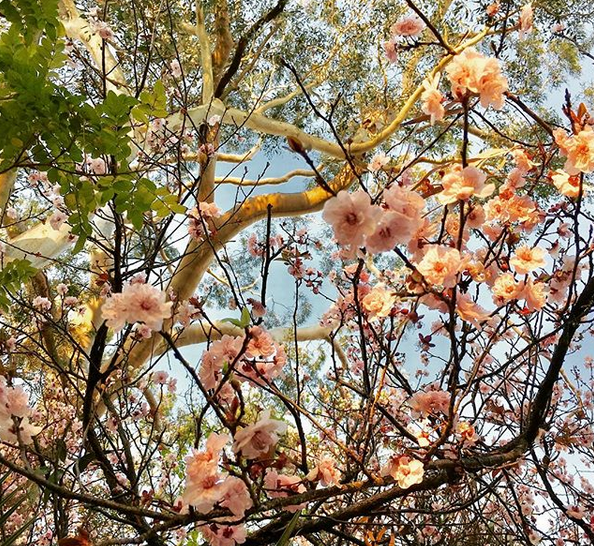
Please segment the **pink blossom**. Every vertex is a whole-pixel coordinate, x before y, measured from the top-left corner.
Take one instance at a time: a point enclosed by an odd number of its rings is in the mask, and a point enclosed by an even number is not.
[[[235,434],[234,439],[233,450],[236,454],[240,454],[249,459],[255,459],[267,455],[276,444],[279,438],[278,434],[283,434],[287,428],[286,422],[270,419],[270,411],[266,410],[262,415],[259,421],[252,425],[239,429]]]
[[[257,326],[250,328],[249,333],[250,340],[248,343],[246,350],[246,357],[254,359],[261,358],[266,358],[272,356],[276,349],[275,343],[271,335],[261,327]]]
[[[126,323],[142,322],[153,331],[161,331],[163,320],[170,317],[172,302],[166,302],[166,294],[157,288],[147,284],[137,283],[125,285],[121,293],[115,293],[105,301],[102,307],[102,312],[108,326],[116,331],[120,331]]]
[[[55,211],[49,218],[48,220],[53,230],[59,230],[66,221],[68,219],[68,215],[61,211]]]
[[[201,452],[194,449],[192,455],[186,457],[186,488],[182,498],[184,503],[194,506],[200,513],[206,513],[212,510],[215,504],[221,501],[226,491],[223,485],[223,479],[218,470],[220,453],[223,448],[230,440],[229,435],[221,435],[212,433],[207,440],[205,450]]]
[[[423,83],[424,91],[421,96],[422,106],[422,110],[425,114],[430,115],[430,122],[433,126],[435,122],[443,119],[445,114],[445,109],[442,103],[443,101],[443,96],[439,90],[438,87],[440,79],[440,73],[438,73],[433,76],[429,76]]]
[[[109,41],[113,40],[114,36],[113,32],[110,26],[106,22],[102,21],[96,21],[91,23],[91,27],[93,31],[99,35],[103,40]]]
[[[520,291],[520,285],[514,278],[513,273],[507,272],[497,277],[492,288],[493,300],[496,305],[503,305],[511,301],[518,299]]]
[[[266,307],[259,301],[252,298],[248,298],[247,301],[250,305],[252,308],[252,314],[256,317],[262,317],[266,315]]]
[[[388,466],[382,470],[382,474],[392,476],[397,482],[401,489],[407,489],[414,485],[422,482],[424,474],[424,466],[422,462],[411,458],[407,456],[395,456],[390,459]]]
[[[441,285],[447,288],[455,286],[457,282],[457,275],[463,266],[460,253],[457,249],[436,245],[428,246],[421,261],[416,266],[417,270],[421,273],[427,282],[436,285]]]
[[[384,199],[389,208],[380,212],[373,232],[366,239],[366,249],[372,254],[393,249],[396,244],[407,244],[423,223],[422,213],[425,203],[422,197],[414,191],[396,186],[393,186],[384,192]]]
[[[311,470],[307,476],[307,479],[311,481],[320,481],[321,485],[326,486],[334,485],[339,483],[341,477],[341,473],[336,467],[336,461],[332,458],[327,456],[323,456],[315,467]]]
[[[198,149],[198,153],[200,157],[201,161],[205,161],[210,157],[214,156],[215,152],[216,152],[215,147],[213,143],[204,143],[206,144],[201,144]]]
[[[449,410],[450,400],[450,395],[448,392],[440,390],[430,390],[426,392],[420,391],[416,393],[409,399],[408,404],[411,409],[412,417],[426,417],[430,415],[434,415],[438,413],[447,414]]]
[[[490,314],[472,300],[469,294],[459,294],[456,300],[456,313],[465,321],[472,323],[474,326],[479,327],[482,322],[486,321],[489,317]]]
[[[565,131],[561,129],[557,129],[553,131],[554,138],[561,151],[562,155],[568,157],[563,169],[570,175],[575,175],[581,173],[589,173],[594,171],[594,129],[590,126],[588,126],[576,134],[576,135],[569,137]]]
[[[409,16],[401,19],[391,26],[391,33],[397,36],[412,37],[417,37],[422,33],[426,26],[424,22],[418,16]]]
[[[200,314],[200,310],[192,304],[189,300],[184,300],[179,306],[176,314],[176,318],[184,327],[188,327],[192,320],[196,316]]]
[[[580,177],[576,175],[571,176],[563,170],[557,170],[552,173],[551,178],[554,185],[560,193],[570,198],[577,198],[580,193]]]
[[[547,292],[545,284],[541,282],[535,282],[531,279],[529,279],[523,286],[520,295],[525,301],[529,311],[537,311],[542,309],[546,303],[547,297]]]
[[[214,127],[215,126],[221,122],[221,116],[216,114],[214,114],[208,118],[207,123],[210,127]]]
[[[528,172],[534,168],[535,164],[528,156],[523,149],[515,148],[517,149],[512,150],[511,154],[518,169],[524,174]]]
[[[306,489],[299,477],[295,476],[290,476],[282,474],[278,474],[276,470],[270,468],[266,473],[264,480],[264,487],[267,493],[270,498],[281,498],[290,496],[296,494],[305,493]],[[290,512],[295,512],[306,507],[306,502],[299,505],[295,505],[285,506],[284,509]]]
[[[475,429],[471,424],[465,421],[462,421],[457,424],[456,431],[460,438],[463,444],[470,446],[474,445],[480,438]]]
[[[170,62],[170,67],[171,73],[174,78],[180,78],[182,75],[182,71],[180,63],[178,59],[175,59]]]
[[[586,514],[584,508],[581,507],[577,505],[574,505],[567,508],[566,512],[568,516],[578,519],[580,519],[584,518],[585,514]]]
[[[211,202],[199,202],[197,208],[197,212],[198,216],[208,219],[215,218],[219,218],[222,214],[220,209],[215,203]]]
[[[390,159],[386,154],[382,153],[378,153],[373,156],[371,161],[368,166],[369,172],[376,172],[380,170],[389,163]]]
[[[486,12],[489,17],[493,17],[499,12],[500,6],[499,2],[494,2],[496,3],[489,4],[486,8]]]
[[[213,233],[215,228],[213,220],[221,216],[221,211],[214,203],[200,202],[189,214],[189,219],[188,232],[193,238],[199,240],[205,237],[206,231],[211,234]]]
[[[370,254],[374,254],[391,250],[399,243],[404,242],[408,242],[412,236],[413,230],[415,223],[405,216],[395,211],[384,211],[381,216],[374,231],[366,240],[366,246],[367,250]]]
[[[246,531],[243,524],[235,525],[230,525],[215,523],[203,527],[200,529],[203,536],[211,546],[232,546],[244,543],[246,539]]]
[[[522,274],[530,273],[540,267],[544,267],[545,263],[545,253],[543,249],[539,248],[531,248],[526,245],[522,245],[516,249],[514,256],[509,261],[510,265],[514,267],[517,273]]]
[[[473,48],[468,48],[454,58],[446,70],[452,86],[452,93],[457,97],[463,97],[467,92],[479,94],[481,105],[486,108],[490,105],[499,110],[503,107],[504,95],[508,88],[507,80],[501,73],[500,62],[494,58],[488,58],[478,52]]]
[[[164,385],[166,384],[169,377],[168,373],[164,371],[157,371],[152,374],[152,379],[155,384],[160,385]]]
[[[441,182],[443,186],[444,190],[437,195],[437,199],[442,205],[454,203],[460,200],[466,201],[474,196],[482,198],[490,196],[493,192],[495,188],[494,184],[485,184],[486,178],[486,174],[474,167],[469,166],[464,168],[458,165],[457,167],[445,175]]]
[[[358,191],[352,194],[342,190],[337,196],[327,201],[322,214],[323,219],[332,226],[336,240],[341,245],[345,246],[358,247],[363,245],[365,237],[373,233],[380,210],[377,206],[372,205],[369,197],[364,191]]]
[[[409,218],[411,222],[418,226],[421,222],[422,213],[425,206],[425,200],[417,192],[394,185],[384,192],[384,200],[389,209],[393,211],[398,212]]]
[[[366,249],[371,254],[375,254],[392,250],[397,243],[397,239],[402,232],[401,226],[406,223],[406,218],[398,213],[391,211],[384,211],[379,220],[373,233],[366,238]]]
[[[59,283],[56,287],[56,291],[59,295],[64,296],[67,294],[68,290],[69,289],[67,285],[63,283]]]
[[[386,41],[382,42],[382,47],[387,58],[390,63],[396,63],[398,56],[398,46],[394,38]]]
[[[13,415],[19,417],[24,417],[30,415],[30,409],[28,406],[28,394],[24,391],[22,387],[18,386],[16,387],[8,388],[4,400],[4,409],[9,415]]]
[[[13,337],[12,336],[6,340],[6,349],[10,352],[14,351],[16,347],[17,343],[17,340]]]
[[[248,250],[249,254],[253,257],[260,257],[264,255],[265,250],[264,245],[258,242],[256,234],[252,233],[248,239]]]
[[[533,11],[532,4],[528,3],[521,8],[520,13],[520,36],[522,37],[531,32],[533,27]]]
[[[235,360],[241,349],[243,344],[243,338],[224,335],[221,339],[212,343],[208,350],[203,353],[199,374],[200,379],[205,389],[209,390],[216,388],[221,378],[223,368],[225,364],[229,365]]]
[[[25,444],[31,444],[33,437],[41,432],[41,427],[35,426],[29,421],[32,411],[28,404],[28,394],[19,386],[14,387],[9,385],[4,376],[0,376],[0,440],[11,443],[15,443],[19,440]],[[13,420],[13,416],[20,418],[17,431],[17,426]]]
[[[38,185],[40,181],[43,185],[49,184],[48,176],[46,172],[33,171],[29,174],[28,179],[29,183],[34,187]]]
[[[393,292],[389,290],[381,283],[373,287],[373,288],[362,300],[362,307],[368,314],[369,319],[380,318],[385,318],[389,315],[396,302],[396,298]]]
[[[248,489],[244,481],[237,477],[233,476],[227,476],[222,485],[224,492],[220,505],[225,508],[228,508],[233,514],[233,515],[241,518],[244,517],[246,511],[254,505]]]
[[[36,296],[32,302],[34,307],[41,311],[46,311],[50,310],[52,305],[50,300],[48,298],[41,296]]]

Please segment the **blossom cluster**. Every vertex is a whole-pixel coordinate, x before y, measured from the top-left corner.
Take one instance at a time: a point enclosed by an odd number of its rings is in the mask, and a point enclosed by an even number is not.
[[[286,362],[286,356],[283,346],[275,341],[268,331],[259,326],[255,326],[249,329],[248,337],[223,335],[220,340],[214,341],[202,356],[199,374],[202,383],[205,389],[216,389],[219,397],[223,399],[233,398],[234,392],[229,381],[222,382],[225,375],[231,372],[240,381],[246,381],[252,384],[257,385],[273,380],[280,375]]]
[[[32,424],[30,420],[32,414],[32,410],[29,405],[29,400],[28,395],[21,386],[13,386],[9,385],[5,377],[0,375],[0,440],[14,444],[22,443],[29,444],[32,442],[32,438],[40,432],[41,428]]]
[[[332,225],[337,242],[345,247],[353,250],[360,246],[365,245],[370,253],[376,253],[391,250],[396,244],[408,242],[423,224],[422,213],[426,203],[419,194],[408,189],[397,186],[393,186],[384,192],[384,200],[385,208],[372,204],[369,195],[360,190],[352,194],[342,191],[333,199],[327,202],[324,208],[323,217],[325,221]]]
[[[181,499],[184,504],[190,505],[200,513],[209,513],[216,505],[228,509],[234,517],[229,523],[223,518],[218,519],[214,527],[206,527],[202,530],[205,537],[217,546],[225,546],[225,544],[242,543],[245,538],[245,529],[243,525],[232,524],[234,519],[243,517],[246,511],[253,506],[253,500],[245,480],[233,475],[222,473],[219,468],[223,449],[231,440],[230,435],[213,433],[208,437],[204,451],[194,450],[192,454],[186,458],[186,484],[185,491]],[[287,426],[284,422],[270,418],[270,411],[265,411],[256,423],[238,429],[234,436],[232,450],[238,456],[253,460],[270,457],[280,437],[286,430]],[[271,498],[278,496],[285,496],[289,493],[277,491],[301,481],[297,476],[280,476],[270,469],[266,476],[266,487]],[[305,488],[301,484],[296,492],[304,492]],[[277,479],[272,479],[273,473]]]
[[[142,281],[125,284],[121,293],[114,293],[106,299],[102,306],[102,313],[108,327],[118,332],[123,328],[126,323],[131,324],[138,322],[142,323],[140,330],[144,337],[150,337],[152,331],[160,331],[164,320],[170,318],[172,302],[166,302],[166,294],[157,288]]]

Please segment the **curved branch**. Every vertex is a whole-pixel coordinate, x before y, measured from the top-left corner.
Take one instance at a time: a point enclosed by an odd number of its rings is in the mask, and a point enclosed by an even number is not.
[[[238,177],[231,177],[227,176],[223,177],[216,177],[215,182],[219,184],[231,184],[241,186],[250,186],[273,185],[284,183],[295,177],[315,177],[315,172],[303,169],[297,169],[287,173],[283,176],[266,178],[262,178],[254,180],[249,180]],[[318,170],[322,167],[320,166]]]
[[[296,216],[319,211],[331,194],[319,187],[300,193],[277,193],[253,197],[229,211],[219,221],[219,227],[215,235],[207,241],[192,240],[188,245],[184,254],[168,287],[167,292],[174,291],[178,300],[182,301],[191,297],[210,264],[216,252],[241,231],[257,221],[266,217],[269,205],[271,205],[272,217]],[[153,347],[150,343],[139,342],[129,354],[128,363],[131,370],[138,368],[149,358]],[[335,192],[349,188],[357,178],[350,165],[345,165],[330,184]],[[165,331],[171,328],[171,319],[162,326]]]

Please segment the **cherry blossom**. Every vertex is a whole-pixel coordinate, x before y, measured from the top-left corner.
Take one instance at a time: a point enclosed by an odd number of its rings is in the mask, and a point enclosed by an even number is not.
[[[234,362],[240,351],[243,345],[243,340],[239,337],[233,337],[225,334],[220,340],[213,342],[208,350],[203,353],[201,361],[201,365],[199,373],[200,379],[205,389],[214,389],[218,384],[221,378],[223,368],[226,364],[229,365]]]
[[[115,293],[104,302],[102,308],[102,313],[108,327],[112,328],[117,332],[121,330],[126,323],[142,322],[153,331],[161,330],[164,319],[170,318],[172,302],[167,302],[165,293],[150,285],[142,283],[126,284],[121,293]]]
[[[514,279],[514,275],[509,272],[500,275],[496,278],[492,288],[493,301],[498,305],[503,305],[518,298],[520,293],[521,288],[520,284]]]
[[[334,485],[340,482],[341,473],[336,466],[336,461],[332,457],[324,456],[318,461],[318,464],[311,470],[307,476],[307,480],[314,481],[319,480],[321,485],[326,486]]]
[[[182,72],[181,65],[178,59],[175,59],[170,62],[170,68],[172,76],[176,78],[180,78],[182,76]]]
[[[232,546],[244,543],[246,539],[246,531],[244,525],[229,525],[214,523],[216,524],[207,525],[201,528],[201,532],[204,538],[213,546]]]
[[[408,16],[397,21],[390,29],[392,33],[397,36],[410,37],[417,37],[422,33],[426,26],[424,22],[418,16]]]
[[[418,417],[425,417],[439,413],[447,414],[451,398],[449,393],[441,390],[428,390],[427,392],[419,391],[414,394],[408,402],[408,405],[411,409],[413,416]]]
[[[521,36],[525,36],[526,34],[530,33],[533,27],[533,11],[532,4],[528,3],[523,6],[520,11],[520,32]]]
[[[384,53],[386,57],[390,63],[395,63],[398,58],[398,45],[394,39],[392,39],[382,42],[382,46]]]
[[[389,163],[390,159],[386,154],[382,153],[377,153],[379,154],[374,155],[371,161],[368,166],[369,172],[376,172],[380,170]]]
[[[441,182],[444,188],[444,190],[436,196],[441,204],[447,204],[454,203],[459,200],[467,200],[474,196],[482,198],[490,196],[493,192],[495,188],[494,184],[485,184],[486,178],[486,174],[474,167],[469,166],[464,168],[458,166],[443,177]]]
[[[430,116],[430,122],[433,126],[436,121],[441,121],[444,117],[445,113],[445,109],[443,105],[443,96],[438,88],[441,75],[442,74],[438,73],[433,76],[426,79],[423,83],[424,91],[421,96],[422,106],[422,111],[426,114]]]
[[[575,175],[572,176],[561,170],[557,170],[552,173],[551,178],[554,185],[561,194],[571,198],[578,198],[580,191],[580,181],[579,176]]]
[[[59,230],[66,221],[68,219],[68,215],[61,211],[55,211],[49,218],[48,220],[51,226],[55,230]]]
[[[516,249],[514,256],[510,260],[510,265],[513,266],[517,273],[522,274],[527,274],[545,265],[545,253],[543,249],[538,247],[532,248],[526,245],[522,245]]]
[[[460,253],[456,248],[449,248],[437,245],[430,245],[424,253],[422,260],[416,266],[417,270],[425,279],[428,282],[435,285],[441,285],[449,288],[454,286],[457,281],[457,276],[463,265]]]
[[[280,474],[275,469],[269,469],[266,473],[264,480],[264,484],[267,495],[271,498],[280,498],[287,497],[292,495],[306,492],[306,488],[299,477]],[[295,512],[306,507],[306,503],[301,504],[285,506],[284,509],[290,512]]]
[[[270,411],[267,409],[256,423],[239,429],[234,435],[233,451],[249,459],[255,459],[267,455],[275,446],[279,438],[279,434],[283,434],[287,429],[286,423],[276,420],[270,418]]]
[[[452,85],[452,93],[457,97],[462,97],[467,92],[479,94],[481,105],[486,108],[490,105],[499,110],[503,107],[504,99],[504,93],[508,87],[507,80],[501,73],[501,68],[498,60],[494,58],[487,58],[473,48],[468,48],[454,58],[445,70]]]
[[[212,510],[215,504],[222,500],[226,492],[223,476],[219,472],[218,466],[221,451],[230,440],[228,435],[221,435],[212,433],[207,440],[205,450],[200,452],[194,449],[193,454],[185,458],[187,471],[185,492],[182,497],[184,503],[191,505],[200,512],[206,513]]]
[[[381,283],[373,287],[373,288],[362,300],[362,306],[368,314],[370,319],[377,318],[385,318],[390,314],[396,301],[396,296]]]
[[[553,135],[562,155],[568,158],[563,169],[570,175],[575,175],[580,173],[589,173],[594,171],[594,129],[590,125],[573,136],[568,136],[566,132],[562,129],[554,129]]]
[[[336,197],[326,202],[323,213],[323,219],[332,226],[337,242],[342,245],[349,245],[353,247],[358,247],[363,245],[366,236],[371,235],[375,229],[377,219],[381,211],[377,206],[371,204],[369,196],[361,190],[351,194],[341,190]]]
[[[4,376],[0,374],[0,440],[18,445],[18,441],[24,444],[31,444],[34,437],[42,431],[41,427],[33,425],[30,421],[33,412],[29,405],[29,399],[28,395],[21,386],[12,386],[8,384]]]
[[[246,511],[254,505],[248,489],[244,481],[237,477],[233,476],[227,476],[223,482],[222,487],[224,490],[220,504],[222,507],[227,508],[232,512],[234,516],[240,517],[244,517]]]
[[[407,489],[414,485],[422,482],[424,474],[424,466],[422,462],[407,456],[393,456],[390,460],[389,464],[382,471],[382,475],[391,475],[402,489]]]

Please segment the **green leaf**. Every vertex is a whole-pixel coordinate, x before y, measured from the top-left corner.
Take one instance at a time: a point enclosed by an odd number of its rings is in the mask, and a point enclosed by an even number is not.
[[[157,80],[152,91],[145,90],[140,95],[140,104],[137,104],[132,110],[132,115],[135,119],[144,123],[148,123],[150,117],[162,118],[168,116],[167,105],[167,100],[165,87],[161,80]]]
[[[29,280],[38,272],[27,259],[15,260],[6,264],[4,268],[0,271],[0,308],[7,309],[10,305],[10,295],[14,294],[21,289],[22,285]]]
[[[80,473],[84,472],[90,463],[96,460],[96,456],[92,453],[88,453],[81,457],[78,461],[78,463],[76,467],[75,466],[77,472]]]
[[[228,318],[221,320],[224,322],[228,322],[240,328],[245,329],[250,324],[251,318],[250,314],[246,306],[242,310],[240,319]]]
[[[295,513],[286,527],[277,544],[277,546],[287,546],[291,538],[291,536],[296,526],[302,511],[297,511]]]

